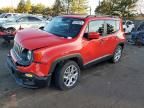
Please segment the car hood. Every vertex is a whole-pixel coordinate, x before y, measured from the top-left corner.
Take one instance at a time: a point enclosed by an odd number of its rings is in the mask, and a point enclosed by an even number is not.
[[[6,20],[6,18],[0,18],[0,21]]]
[[[4,23],[6,20],[7,19],[1,18],[0,19],[0,23]]]
[[[13,21],[15,20],[9,19],[10,20],[6,19],[4,20],[0,20],[0,24],[3,26],[16,24],[14,23],[17,23]]]
[[[44,47],[49,47],[56,46],[58,45],[67,43],[71,41],[71,39],[67,39],[62,37],[59,37],[55,35],[49,33],[38,29],[23,29],[25,30],[21,30],[16,33],[15,42],[16,42],[22,46],[22,47],[27,49],[32,50]]]

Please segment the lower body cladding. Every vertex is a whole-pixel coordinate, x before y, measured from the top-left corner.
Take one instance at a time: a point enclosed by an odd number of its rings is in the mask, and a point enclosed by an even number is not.
[[[22,86],[28,88],[40,88],[50,84],[51,78],[51,76],[45,77],[39,77],[33,74],[27,72],[23,73],[25,72],[19,72],[21,71],[17,70],[15,63],[13,63],[11,56],[8,56],[7,59],[7,63],[8,67],[10,70],[12,75],[16,81],[16,83],[17,83]]]

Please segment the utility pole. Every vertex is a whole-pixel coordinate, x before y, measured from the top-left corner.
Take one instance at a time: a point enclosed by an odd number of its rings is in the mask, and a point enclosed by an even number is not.
[[[90,14],[91,16],[91,12],[92,10],[90,6],[90,8]]]
[[[79,13],[80,8],[79,10],[80,7],[80,0],[78,0],[78,15]]]
[[[68,5],[67,3],[68,6],[67,7],[67,14],[69,14],[70,8],[70,0],[67,0]]]
[[[11,0],[11,8],[13,8],[13,0]],[[13,12],[15,10],[9,10],[9,12]]]
[[[101,5],[101,1],[99,0],[99,7]]]

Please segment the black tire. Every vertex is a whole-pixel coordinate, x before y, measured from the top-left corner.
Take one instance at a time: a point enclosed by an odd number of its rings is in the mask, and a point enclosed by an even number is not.
[[[61,65],[56,69],[54,78],[55,80],[55,84],[58,89],[62,90],[66,90],[71,89],[76,86],[79,80],[80,74],[80,69],[77,63],[73,61],[69,60],[70,61],[67,61]],[[74,66],[77,70],[77,74],[78,72],[77,76],[78,75],[74,84],[70,86],[66,86],[65,82],[66,84],[68,80],[66,81],[64,78],[65,73],[66,71],[70,66]]]
[[[13,33],[17,30],[15,28],[9,27],[11,28],[7,28],[6,30],[8,34],[13,35]]]
[[[45,28],[43,27],[38,28],[42,30]]]
[[[122,56],[123,49],[122,46],[118,45],[116,48],[112,58],[109,60],[113,63],[118,63],[120,60]],[[118,51],[120,51],[119,54],[120,54],[118,58],[117,56],[117,60],[116,57],[118,53]]]

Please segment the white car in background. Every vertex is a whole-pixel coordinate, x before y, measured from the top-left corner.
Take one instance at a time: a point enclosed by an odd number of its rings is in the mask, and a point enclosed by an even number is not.
[[[134,22],[129,20],[125,20],[127,21],[123,21],[123,26],[125,34],[126,33],[131,33],[132,31],[135,27]]]
[[[2,23],[9,19],[10,18],[21,14],[17,13],[2,13],[0,16],[0,23]]]

